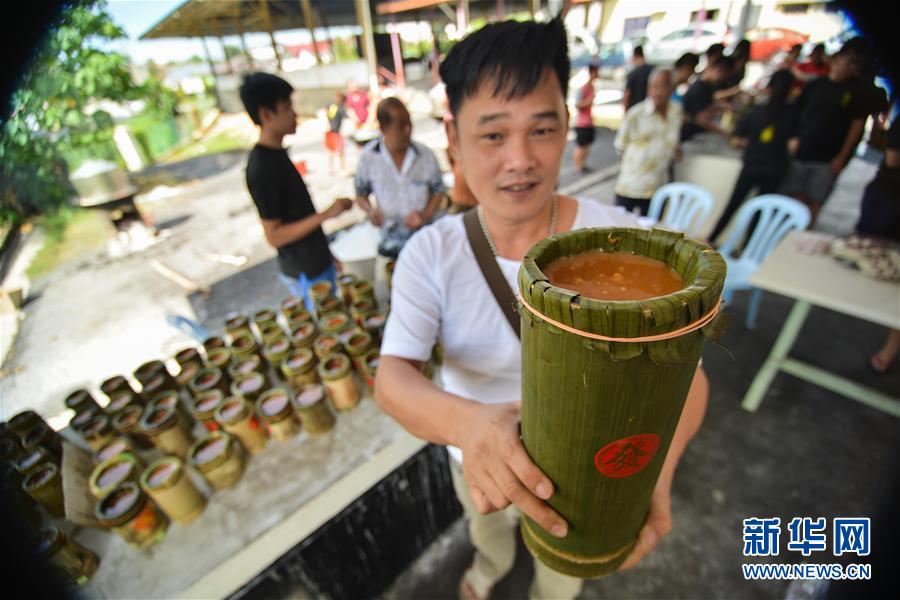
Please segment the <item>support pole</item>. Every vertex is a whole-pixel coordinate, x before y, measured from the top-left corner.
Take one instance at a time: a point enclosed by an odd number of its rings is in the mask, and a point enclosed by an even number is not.
[[[262,0],[262,5],[267,27],[267,31],[269,35],[272,48],[276,59],[277,69],[280,73],[283,71],[281,59],[274,37],[271,13],[268,0]]]
[[[378,91],[377,65],[374,41],[374,33],[371,15],[371,8],[368,0],[356,0],[355,5],[359,24],[363,31],[362,36],[362,44],[364,57],[367,64],[370,91],[374,93]]]
[[[306,26],[310,33],[313,50],[317,65],[321,66],[322,63],[318,48],[317,41],[315,35],[315,26],[313,13],[310,0],[300,0],[301,7],[303,12]]]

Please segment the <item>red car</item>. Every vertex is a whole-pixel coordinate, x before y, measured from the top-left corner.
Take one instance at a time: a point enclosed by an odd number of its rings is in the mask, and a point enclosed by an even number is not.
[[[802,44],[808,40],[809,36],[796,31],[780,28],[751,28],[745,33],[745,38],[751,42],[750,57],[751,61],[768,61],[779,52],[789,50],[794,44]]]

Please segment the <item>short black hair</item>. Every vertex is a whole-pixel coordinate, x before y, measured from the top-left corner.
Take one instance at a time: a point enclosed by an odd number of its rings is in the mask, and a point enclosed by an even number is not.
[[[440,66],[440,74],[445,86],[451,115],[457,116],[464,99],[474,94],[482,83],[489,78],[494,80],[493,95],[510,99],[523,97],[534,89],[549,67],[556,75],[562,96],[566,96],[571,66],[569,58],[565,27],[560,19],[556,18],[546,23],[510,20],[486,25],[468,36],[454,46]]]
[[[720,43],[715,43],[710,45],[707,49],[705,53],[708,59],[715,57],[722,56],[724,53],[725,48],[724,44]]]
[[[638,45],[634,47],[633,52],[633,56],[635,57],[639,57],[643,58],[644,56],[644,51],[642,45]]]
[[[860,77],[867,79],[874,78],[877,68],[874,50],[870,41],[862,36],[856,36],[846,41],[841,48],[836,54],[846,56]]]
[[[733,57],[729,56],[721,56],[712,63],[711,67],[715,69],[720,69],[724,71],[729,73],[734,70],[735,65],[735,61]]]
[[[699,63],[699,56],[691,52],[687,52],[677,59],[677,60],[674,64],[674,69],[679,69],[685,67],[690,67],[695,70]]]
[[[746,39],[742,39],[737,42],[730,55],[736,58],[740,57],[745,59],[749,58],[750,53],[751,45],[750,41]]]
[[[795,44],[791,46],[790,51],[791,52],[798,52],[798,53],[802,51],[802,45],[800,44]]]
[[[815,45],[812,49],[811,54],[818,53],[825,53],[826,48],[825,44],[820,42]]]
[[[277,110],[277,102],[284,100],[290,100],[294,88],[285,80],[275,75],[262,72],[254,72],[245,77],[239,91],[241,99],[246,111],[254,123],[258,125],[262,124],[259,115],[259,110],[264,107],[273,111]]]
[[[393,120],[392,111],[398,109],[407,110],[406,107],[400,99],[392,96],[380,101],[376,109],[376,116],[380,126],[383,129],[389,126]]]

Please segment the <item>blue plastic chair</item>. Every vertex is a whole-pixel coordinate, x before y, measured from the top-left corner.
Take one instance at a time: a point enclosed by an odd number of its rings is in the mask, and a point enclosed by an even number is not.
[[[648,217],[656,220],[659,225],[692,235],[691,225],[699,226],[705,223],[711,212],[714,205],[714,200],[710,193],[695,184],[677,182],[663,185],[652,196],[648,212]]]
[[[717,249],[727,262],[728,271],[722,298],[728,303],[734,291],[753,290],[746,318],[745,324],[748,329],[755,329],[758,307],[762,291],[751,286],[749,282],[750,277],[759,267],[786,234],[793,229],[806,229],[810,222],[811,217],[809,209],[801,202],[779,194],[765,194],[752,199],[743,205],[736,214],[729,238]],[[737,259],[731,256],[744,239],[755,215],[759,216],[755,229]]]

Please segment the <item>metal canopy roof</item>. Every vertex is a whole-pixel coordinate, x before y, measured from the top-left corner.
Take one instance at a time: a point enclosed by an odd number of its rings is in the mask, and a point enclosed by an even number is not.
[[[264,0],[237,0],[224,2],[220,0],[186,0],[139,37],[140,39],[177,38],[204,36],[228,36],[246,33],[270,31],[265,11]],[[314,22],[316,27],[354,25],[358,23],[353,0],[311,0]],[[269,0],[268,5],[271,18],[272,31],[306,28],[306,23],[300,0]]]
[[[179,38],[203,36],[217,37],[270,31],[265,9],[266,0],[186,0],[142,35],[139,39]],[[456,1],[450,0],[373,0],[374,16],[384,22],[391,18],[400,21],[432,19],[444,3],[444,9],[455,10]],[[314,27],[345,26],[359,25],[355,5],[358,0],[311,0]],[[300,0],[268,0],[272,31],[307,28]],[[496,10],[497,0],[470,0],[470,15],[489,14]],[[506,14],[516,11],[527,11],[531,2],[527,0],[504,0]]]

